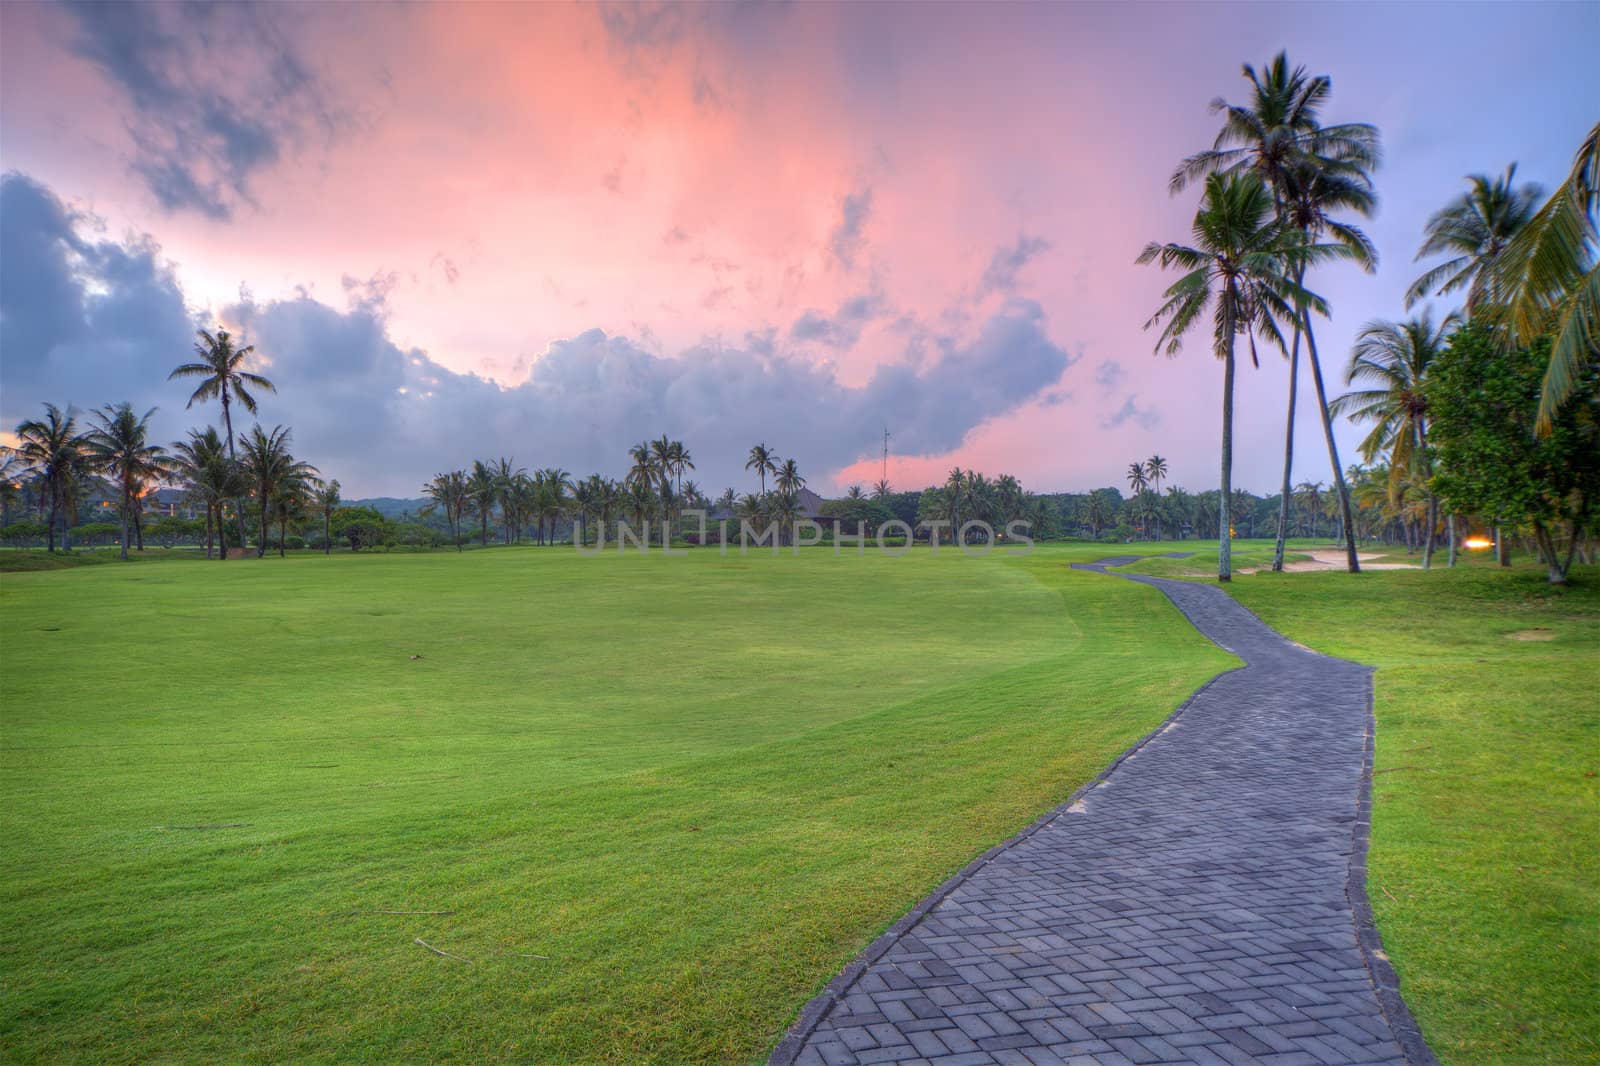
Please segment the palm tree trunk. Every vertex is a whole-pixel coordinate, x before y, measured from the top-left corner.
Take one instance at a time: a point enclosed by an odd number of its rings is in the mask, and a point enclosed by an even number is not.
[[[1339,495],[1341,517],[1347,556],[1347,568],[1350,573],[1358,573],[1360,569],[1353,532],[1349,495],[1339,457],[1310,317],[1310,307],[1304,307],[1301,314],[1319,409],[1336,489]],[[1303,287],[1305,268],[1303,260],[1297,267],[1296,285]]]
[[[1227,318],[1227,347],[1224,358],[1224,379],[1222,412],[1220,488],[1219,507],[1219,582],[1231,582],[1231,478],[1234,387],[1234,321],[1231,305]]]
[[[128,561],[129,519],[130,502],[126,490],[124,490],[120,519],[121,532],[120,539],[120,561]]]
[[[1436,496],[1430,492],[1428,498],[1425,521],[1423,556],[1422,565],[1424,570],[1430,569],[1431,565],[1435,538],[1434,534],[1438,516],[1438,501]]]
[[[1289,503],[1291,492],[1295,417],[1296,410],[1298,365],[1300,339],[1300,333],[1297,319],[1292,346],[1285,438],[1284,460],[1277,532],[1272,568],[1273,572],[1282,572],[1284,564],[1285,543],[1289,522]]]
[[[225,379],[220,390],[224,414],[225,427],[227,434],[230,464],[237,465],[234,435],[231,422],[231,403]],[[246,543],[246,530],[244,516],[243,499],[235,498],[236,516],[239,538],[239,544],[242,548]],[[222,556],[227,557],[225,548]]]
[[[1511,567],[1511,554],[1510,547],[1505,538],[1503,527],[1497,524],[1494,528],[1494,535],[1498,565],[1504,567]]]

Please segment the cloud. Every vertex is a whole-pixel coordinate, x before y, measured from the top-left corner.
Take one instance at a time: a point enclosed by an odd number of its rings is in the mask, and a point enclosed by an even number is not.
[[[1098,364],[1094,373],[1094,381],[1108,394],[1113,391],[1125,376],[1125,371],[1119,363],[1111,360],[1106,360]]]
[[[128,400],[141,409],[158,404],[180,409],[188,394],[180,385],[166,386],[167,374],[190,352],[195,327],[170,264],[165,261],[157,244],[148,237],[122,242],[85,239],[79,230],[93,230],[96,220],[66,207],[50,190],[22,175],[8,173],[0,182],[0,314],[0,352],[4,352],[0,412],[6,427],[35,414],[42,401],[88,408]]]
[[[842,201],[840,221],[830,234],[828,246],[834,260],[847,270],[853,268],[856,256],[865,244],[863,230],[871,212],[872,202],[872,189],[868,187],[845,196]]]
[[[666,357],[629,338],[594,329],[551,343],[514,387],[446,368],[421,349],[401,346],[390,336],[384,300],[393,277],[382,272],[365,281],[347,280],[348,309],[335,309],[302,292],[291,299],[259,300],[246,293],[219,318],[258,350],[258,368],[279,390],[260,397],[262,423],[292,425],[297,452],[357,493],[413,495],[430,474],[494,454],[579,471],[622,472],[627,442],[665,432],[688,442],[707,484],[743,483],[742,458],[754,440],[770,440],[818,480],[875,451],[885,423],[893,427],[897,454],[933,456],[957,448],[973,429],[1028,402],[1057,383],[1072,359],[1047,336],[1044,311],[1034,302],[1014,300],[965,333],[920,334],[921,357],[878,367],[863,385],[843,385],[832,367],[781,349],[771,328],[748,332],[739,347],[706,341]],[[191,349],[194,325],[176,281],[152,239],[90,242],[79,235],[85,223],[43,186],[15,174],[0,184],[0,261],[30,263],[30,270],[0,272],[0,342],[5,347],[3,413],[7,426],[33,414],[44,399],[87,406],[127,399],[142,407],[161,405],[156,438],[175,439],[190,425],[218,419],[213,405],[185,413],[186,386],[165,379]],[[852,322],[877,312],[877,296],[865,295],[844,302],[829,321]]]
[[[980,290],[985,293],[992,292],[1011,292],[1015,287],[1018,273],[1032,259],[1051,247],[1049,242],[1041,238],[1019,235],[1014,246],[1002,246],[996,250],[980,281]]]
[[[790,338],[800,343],[815,342],[846,351],[855,345],[864,326],[883,311],[883,301],[880,295],[874,292],[860,295],[844,300],[831,317],[816,308],[806,310],[791,326]]]
[[[331,133],[337,122],[316,77],[278,22],[278,9],[249,3],[176,5],[78,2],[67,4],[77,23],[69,48],[95,65],[130,104],[129,128],[138,147],[130,167],[167,211],[193,210],[217,220],[229,218],[240,204],[255,204],[249,188],[253,176],[279,161],[285,149],[318,124]],[[233,47],[246,40],[250,48]]]
[[[1141,428],[1147,430],[1153,429],[1160,421],[1159,414],[1147,408],[1139,408],[1136,402],[1136,395],[1128,395],[1121,408],[1100,422],[1101,429],[1112,429],[1131,421]]]

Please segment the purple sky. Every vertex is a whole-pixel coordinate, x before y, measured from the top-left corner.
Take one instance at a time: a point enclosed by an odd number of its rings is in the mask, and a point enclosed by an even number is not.
[[[1155,356],[1143,327],[1167,280],[1132,261],[1146,240],[1185,239],[1196,199],[1165,192],[1172,165],[1213,138],[1212,97],[1242,98],[1241,62],[1266,63],[1277,50],[1335,81],[1328,121],[1370,120],[1384,132],[1380,214],[1366,225],[1383,258],[1376,276],[1334,267],[1311,281],[1334,308],[1318,335],[1335,387],[1353,334],[1371,317],[1400,317],[1424,218],[1464,188],[1463,175],[1519,164],[1519,177],[1554,186],[1600,108],[1600,5],[725,5],[714,7],[231,5],[188,14],[174,7],[3,4],[0,15],[0,418],[8,429],[43,403],[156,405],[163,439],[207,418],[165,374],[187,355],[195,324],[225,324],[256,344],[281,392],[262,403],[263,421],[293,425],[297,450],[356,495],[413,495],[431,473],[499,454],[529,466],[621,473],[628,443],[664,432],[689,443],[703,488],[753,487],[742,456],[759,439],[796,458],[820,491],[876,479],[884,424],[893,433],[890,476],[899,488],[921,487],[955,464],[1014,474],[1039,491],[1118,485],[1129,462],[1160,452],[1176,482],[1196,491],[1216,486],[1220,371],[1200,334],[1175,361]],[[1273,492],[1279,475],[1286,366],[1274,356],[1240,376],[1235,483]],[[1330,477],[1320,432],[1308,403],[1297,431],[1298,480]],[[1339,432],[1348,462],[1359,432]]]

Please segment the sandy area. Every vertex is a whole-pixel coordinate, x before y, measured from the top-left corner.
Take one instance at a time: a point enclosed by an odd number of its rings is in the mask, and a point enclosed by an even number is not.
[[[1309,554],[1312,559],[1285,563],[1284,570],[1288,572],[1344,570],[1346,566],[1346,557],[1343,550],[1331,549],[1297,553],[1291,550],[1290,554]],[[1380,557],[1375,554],[1363,554],[1358,552],[1357,557],[1363,568],[1373,570],[1418,569],[1420,564],[1368,562]],[[1238,570],[1239,574],[1249,574],[1269,569],[1271,567],[1252,567]]]

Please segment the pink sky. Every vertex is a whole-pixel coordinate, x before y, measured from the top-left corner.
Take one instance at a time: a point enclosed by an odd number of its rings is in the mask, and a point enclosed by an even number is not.
[[[0,160],[79,212],[78,228],[111,243],[147,233],[158,243],[190,312],[245,328],[286,375],[332,368],[342,354],[271,349],[323,336],[286,323],[310,302],[369,321],[397,350],[514,388],[557,346],[597,329],[662,359],[785,358],[812,366],[842,389],[865,389],[885,365],[926,374],[948,349],[977,343],[987,322],[1036,305],[1038,329],[1070,364],[1053,379],[1021,378],[944,439],[914,425],[889,425],[894,440],[923,442],[889,461],[896,487],[918,487],[960,463],[1052,491],[1118,483],[1129,462],[1159,451],[1177,482],[1198,491],[1216,484],[1220,372],[1200,335],[1176,361],[1156,357],[1143,326],[1167,281],[1132,260],[1147,239],[1184,239],[1194,200],[1165,193],[1171,166],[1214,135],[1208,100],[1241,93],[1240,62],[1263,63],[1280,47],[1336,84],[1330,118],[1375,121],[1386,135],[1382,214],[1368,226],[1385,260],[1376,278],[1348,269],[1315,282],[1336,308],[1320,339],[1329,363],[1341,367],[1352,335],[1371,316],[1397,317],[1423,218],[1461,188],[1461,175],[1522,161],[1521,175],[1553,185],[1592,114],[1600,83],[1579,57],[1600,48],[1594,24],[1565,32],[1554,60],[1518,43],[1548,39],[1534,24],[1569,22],[1570,10],[1517,5],[1526,32],[1509,41],[1489,31],[1505,14],[1492,6],[1379,8],[821,5],[644,8],[498,4],[239,8],[192,22],[156,6],[121,12],[127,26],[53,5],[6,4],[0,16]],[[682,406],[619,407],[589,429],[616,437],[609,461],[477,396],[458,410],[482,415],[453,429],[458,454],[357,455],[315,407],[285,388],[262,417],[295,424],[301,450],[357,493],[409,495],[432,470],[499,453],[536,466],[587,462],[615,474],[631,439],[691,430],[650,420]],[[821,491],[876,478],[878,425],[863,425],[840,444],[798,393],[753,421],[782,454],[796,456]],[[1279,475],[1285,369],[1277,357],[1241,374],[1235,483],[1272,492]],[[6,422],[49,398],[87,406],[110,400],[63,362],[53,370],[7,375]],[[741,445],[707,430],[692,440],[706,488],[743,484]],[[1299,426],[1300,479],[1329,479],[1319,430],[1309,416]],[[149,169],[174,158],[214,193],[184,202]],[[227,43],[229,69],[175,61],[203,33]],[[219,112],[263,137],[229,142],[210,122]],[[184,397],[167,386],[151,396],[180,424]],[[835,331],[795,329],[809,311]],[[706,394],[708,426],[727,396]],[[993,269],[1018,250],[1015,276]],[[1348,462],[1359,433],[1340,431]],[[374,432],[416,424],[400,414]],[[1480,77],[1478,59],[1507,74]],[[552,392],[541,404],[580,403]]]

